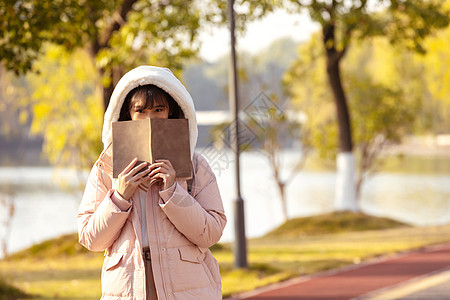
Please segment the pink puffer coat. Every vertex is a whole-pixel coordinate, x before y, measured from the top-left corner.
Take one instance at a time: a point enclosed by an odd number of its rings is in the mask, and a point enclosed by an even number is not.
[[[105,251],[105,257],[102,273],[102,299],[146,299],[146,285],[144,261],[142,254],[141,215],[140,195],[145,195],[146,207],[145,211],[152,266],[159,300],[213,300],[222,298],[220,274],[217,262],[208,248],[219,241],[226,223],[226,219],[215,176],[206,160],[199,154],[194,151],[198,135],[195,109],[193,99],[182,83],[168,69],[151,66],[140,66],[130,71],[121,78],[114,90],[104,117],[102,139],[105,150],[92,168],[79,210],[78,221],[79,240],[82,245],[93,251]],[[108,150],[112,140],[112,123],[118,121],[121,109],[128,93],[135,88],[147,84],[154,84],[170,94],[182,110],[189,125],[190,152],[194,168],[194,176],[191,193],[187,192],[187,181],[178,181],[169,189],[160,192],[156,186],[151,186],[146,193],[136,191],[129,202],[124,199],[115,191],[115,183],[112,179],[112,164]]]
[[[215,176],[206,160],[200,154],[194,153],[195,174],[191,194],[187,192],[187,181],[176,181],[174,191],[160,191],[154,185],[147,191],[147,216],[152,216],[147,221],[147,226],[153,271],[159,300],[207,300],[222,299],[220,274],[218,264],[208,248],[219,241],[226,223],[226,219]],[[114,191],[114,182],[111,178],[111,158],[103,153],[91,171],[78,215],[79,242],[92,251],[105,251],[105,258],[102,273],[102,299],[145,299],[146,284],[144,263],[142,254],[141,219],[139,192],[135,193],[131,200],[132,206],[123,212],[112,199]]]

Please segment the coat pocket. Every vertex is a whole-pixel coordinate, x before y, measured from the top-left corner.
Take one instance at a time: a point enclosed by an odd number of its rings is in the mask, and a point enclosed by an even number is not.
[[[105,261],[105,271],[110,271],[118,266],[123,257],[123,253],[119,253],[111,255],[107,261]]]
[[[132,284],[133,270],[133,266],[128,262],[127,257],[125,253],[112,253],[105,257],[102,275],[102,295],[118,296],[117,297],[131,294]]]
[[[186,247],[182,247],[178,248],[181,260],[190,262],[195,263],[201,263],[206,255],[200,251],[197,246],[184,246]]]
[[[170,262],[170,268],[173,290],[178,291],[193,290],[203,288],[209,286],[210,284],[209,276],[207,275],[203,266],[203,262],[205,254],[200,251],[197,246],[192,245],[184,246],[172,249],[172,254],[169,260]]]

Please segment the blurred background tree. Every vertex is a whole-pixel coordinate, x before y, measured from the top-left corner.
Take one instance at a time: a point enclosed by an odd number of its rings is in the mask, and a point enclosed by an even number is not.
[[[267,1],[261,1],[241,0],[251,7],[250,11],[271,11],[267,7],[277,6],[286,8],[291,12],[300,14],[303,10],[307,10],[312,20],[321,25],[321,44],[326,62],[324,66],[334,102],[336,118],[338,129],[338,142],[336,200],[335,206],[337,210],[357,210],[355,175],[355,161],[353,151],[354,138],[352,133],[351,116],[347,96],[341,76],[341,63],[351,44],[358,40],[362,40],[377,36],[384,36],[393,44],[397,44],[420,53],[425,53],[423,40],[437,29],[446,27],[449,23],[449,13],[442,8],[442,1],[426,1],[416,0],[406,1],[400,0],[380,1],[362,1],[324,0],[302,1],[293,0]]]
[[[302,128],[301,119],[302,112],[293,110],[282,85],[283,75],[296,58],[296,45],[290,38],[282,38],[275,41],[255,55],[245,52],[239,52],[239,104],[242,111],[241,117],[242,135],[240,147],[242,151],[253,151],[263,155],[267,160],[271,175],[280,199],[282,217],[285,222],[289,219],[286,192],[287,186],[303,168],[312,146],[306,142],[308,133]],[[221,86],[224,91],[228,89],[227,74],[228,57],[223,57],[214,65],[209,65],[206,71],[213,72],[215,84]],[[229,138],[229,134],[224,134],[230,127],[230,121],[213,127],[211,131],[215,145],[219,147],[224,146],[223,139]],[[286,152],[293,147],[296,149],[294,164],[287,164]],[[196,94],[195,87],[190,93]],[[201,91],[206,89],[202,86]]]
[[[83,168],[92,164],[98,154],[103,112],[106,108],[115,85],[127,70],[142,64],[165,66],[170,68],[179,76],[184,61],[197,53],[199,44],[196,38],[200,20],[200,11],[193,1],[172,0],[167,1],[123,0],[80,1],[70,0],[26,0],[24,1],[1,1],[0,6],[0,14],[2,18],[0,25],[0,60],[4,69],[13,71],[18,75],[29,74],[21,79],[26,90],[35,90],[7,109],[20,109],[22,123],[32,120],[31,133],[44,135],[43,149],[52,164],[66,166],[75,166]]]
[[[69,54],[64,47],[52,44],[46,44],[43,56],[34,65],[41,70],[39,74],[29,73],[26,77],[28,91],[33,92],[22,99],[25,104],[31,104],[32,110],[32,121],[30,131],[32,135],[44,136],[43,151],[51,164],[59,166],[74,166],[81,169],[88,169],[97,158],[103,147],[101,139],[103,108],[98,83],[99,75],[87,52],[77,48]]]
[[[287,201],[287,187],[304,167],[307,159],[312,149],[312,145],[308,142],[310,133],[306,127],[303,127],[303,112],[294,110],[291,106],[289,102],[284,101],[284,105],[281,105],[281,101],[275,93],[269,94],[262,92],[246,110],[247,118],[245,122],[249,129],[255,136],[255,146],[267,159],[273,180],[276,185],[280,200],[283,224],[289,219]],[[295,149],[297,155],[291,158],[287,164],[286,156],[289,149]]]
[[[424,79],[423,83],[427,88],[427,112],[434,117],[430,121],[431,131],[437,134],[447,133],[450,132],[450,83],[450,54],[448,50],[450,47],[450,27],[438,32],[435,36],[431,37],[426,40],[425,46],[427,53],[423,56],[416,59],[423,65]],[[450,1],[446,1],[446,7],[450,10]]]
[[[429,44],[435,44],[436,37],[432,37],[425,42],[427,52],[424,56],[402,47],[391,45],[386,38],[377,37],[353,44],[343,61],[342,77],[349,101],[349,111],[355,123],[353,130],[358,172],[356,183],[357,198],[359,198],[364,180],[381,166],[379,158],[386,146],[400,143],[406,137],[413,134],[433,133],[437,134],[450,123],[443,121],[443,114],[447,113],[445,109],[440,112],[435,109],[436,103],[442,101],[432,95],[432,85],[426,84],[430,77],[437,70],[426,63],[437,55],[436,50],[428,47]],[[337,156],[337,131],[336,116],[334,112],[331,92],[327,87],[327,81],[324,69],[326,63],[323,53],[323,48],[318,47],[321,38],[315,34],[310,41],[299,47],[298,59],[284,77],[285,86],[290,92],[294,105],[308,116],[304,125],[313,133],[311,141],[320,157],[330,164]],[[435,129],[436,120],[440,121],[439,131]],[[442,80],[438,78],[436,86],[441,86]]]
[[[2,2],[0,9],[3,19],[1,30],[0,56],[7,69],[23,74],[29,71],[40,71],[33,63],[43,54],[45,42],[59,44],[69,51],[82,46],[96,62],[96,66],[102,79],[104,107],[106,108],[115,85],[127,69],[144,63],[168,66],[179,72],[183,59],[193,56],[197,51],[199,45],[195,38],[199,27],[200,13],[193,1],[175,0],[168,1],[120,0],[111,1],[107,0],[96,1],[90,0],[79,1],[71,0],[42,1],[34,0]]]

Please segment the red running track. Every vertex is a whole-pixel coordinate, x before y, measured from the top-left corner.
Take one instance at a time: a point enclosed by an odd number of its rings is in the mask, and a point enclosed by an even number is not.
[[[324,273],[320,275],[308,277],[305,279],[294,280],[290,285],[285,284],[277,285],[272,288],[253,292],[233,299],[257,300],[262,299],[267,300],[271,299],[290,300],[341,300],[350,299],[384,288],[398,284],[414,278],[435,272],[450,267],[450,244],[445,244],[427,248],[366,264],[333,272]]]

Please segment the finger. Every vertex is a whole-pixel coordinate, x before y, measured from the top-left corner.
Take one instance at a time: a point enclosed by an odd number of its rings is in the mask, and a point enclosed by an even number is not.
[[[119,174],[125,174],[129,173],[136,163],[138,159],[136,156],[130,163],[127,167],[125,167],[123,171]]]
[[[128,175],[133,176],[135,175],[145,167],[147,166],[147,162],[144,162],[140,164],[132,169],[128,174]]]
[[[176,174],[175,170],[169,167],[165,166],[164,167],[160,167],[159,172],[157,172],[155,173],[168,174],[166,175]]]
[[[160,173],[162,171],[162,167],[158,167],[158,168],[152,170],[152,172],[148,175],[151,177],[155,175],[156,174]]]
[[[155,183],[160,183],[164,181],[163,178],[161,178],[160,174],[157,174],[151,177],[148,178],[152,179],[150,181],[150,185],[154,184]]]
[[[137,181],[137,185],[139,185],[143,183],[145,183],[151,180],[148,176],[145,176],[141,178]]]
[[[171,164],[170,160],[164,159],[158,159],[154,161],[157,162],[163,162],[171,166],[173,165]]]
[[[169,160],[164,160],[163,162],[155,163],[150,166],[151,168],[155,168],[160,167],[165,170],[169,171],[173,170],[174,172],[174,169],[172,165]]]
[[[160,169],[159,172],[162,173],[173,173],[174,171],[174,169],[169,167],[170,166],[165,165],[161,167],[158,168]]]
[[[161,167],[167,164],[163,163],[165,162],[161,162],[157,163],[154,163],[150,165],[150,168],[155,169],[153,168]]]
[[[152,180],[155,179],[159,180],[164,181],[166,177],[166,174],[156,173],[158,174],[156,174],[152,176],[151,177]]]
[[[160,179],[151,179],[150,184],[151,185],[156,184],[154,183],[162,182],[162,180]]]
[[[155,162],[166,162],[170,160],[167,159],[155,159]]]
[[[147,177],[147,176],[151,170],[149,169],[147,169],[143,171],[136,174],[129,180],[134,181],[141,179],[143,177]]]
[[[160,160],[155,160],[155,163],[152,164],[152,166],[155,165],[155,166],[159,166],[166,165],[172,168],[173,168],[173,167],[172,163],[168,160],[162,159],[164,160],[158,159]]]

